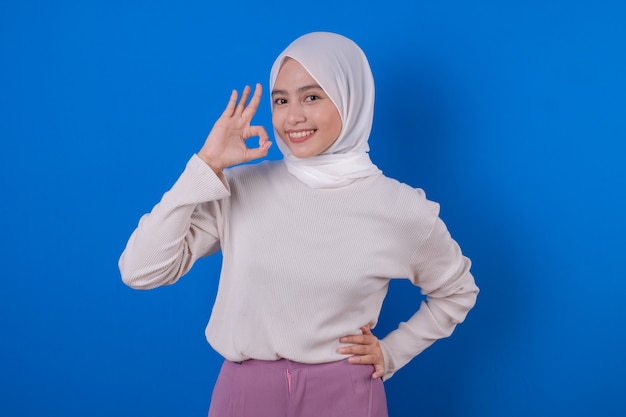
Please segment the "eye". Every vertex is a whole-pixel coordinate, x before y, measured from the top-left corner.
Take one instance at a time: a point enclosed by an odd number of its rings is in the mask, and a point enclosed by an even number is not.
[[[284,104],[288,101],[286,99],[282,98],[278,98],[274,100],[274,104],[278,105],[283,104]]]
[[[305,101],[315,101],[319,99],[320,97],[316,95],[312,95],[314,94],[306,96]]]

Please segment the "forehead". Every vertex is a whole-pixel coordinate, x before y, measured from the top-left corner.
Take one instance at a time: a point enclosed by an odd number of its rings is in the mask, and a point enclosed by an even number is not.
[[[273,91],[280,90],[290,90],[301,89],[302,87],[321,88],[318,82],[314,78],[297,60],[287,57],[283,62],[277,75],[274,85]]]

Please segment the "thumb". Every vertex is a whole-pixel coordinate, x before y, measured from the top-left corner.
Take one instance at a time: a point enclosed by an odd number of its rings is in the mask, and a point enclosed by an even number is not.
[[[269,149],[272,144],[269,140],[259,144],[258,148],[247,148],[246,153],[245,162],[247,162],[264,157],[267,155]]]
[[[372,376],[373,379],[382,378],[384,374],[384,368],[382,365],[376,364],[374,366],[375,370],[374,374]]]
[[[269,149],[272,143],[268,139],[268,134],[263,126],[250,126],[245,133],[245,138],[246,140],[255,136],[259,137],[259,146],[256,148],[248,148],[246,145],[246,153],[245,162],[246,162],[266,156]]]

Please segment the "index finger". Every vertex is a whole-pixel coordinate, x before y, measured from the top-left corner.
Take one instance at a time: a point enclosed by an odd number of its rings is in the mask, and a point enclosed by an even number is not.
[[[371,324],[368,323],[368,324],[362,327],[361,328],[362,333],[368,335],[372,335],[371,328]]]
[[[357,335],[345,336],[341,338],[340,337],[340,342],[343,343],[369,344],[373,344],[373,340],[377,339],[373,335],[369,334],[369,335],[365,334],[363,335]]]

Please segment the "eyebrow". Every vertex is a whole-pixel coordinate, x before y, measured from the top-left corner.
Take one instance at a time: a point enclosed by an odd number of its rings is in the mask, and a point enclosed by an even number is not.
[[[324,90],[317,84],[310,84],[298,88],[296,92],[300,93],[313,89],[317,89]],[[281,95],[286,95],[288,91],[284,90],[274,90],[271,92],[271,96],[278,95],[283,94]]]

